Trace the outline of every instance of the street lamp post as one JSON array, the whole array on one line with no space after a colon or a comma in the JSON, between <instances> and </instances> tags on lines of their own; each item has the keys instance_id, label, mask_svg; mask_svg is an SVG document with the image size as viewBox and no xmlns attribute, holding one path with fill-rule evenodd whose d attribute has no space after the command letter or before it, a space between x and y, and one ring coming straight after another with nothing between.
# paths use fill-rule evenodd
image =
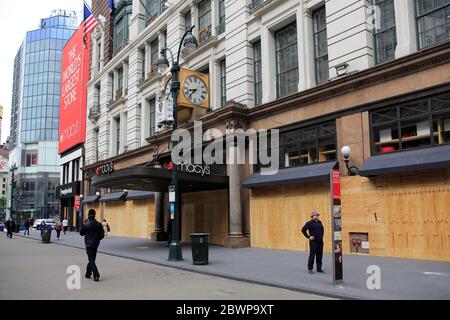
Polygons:
<instances>
[{"instance_id":1,"label":"street lamp post","mask_svg":"<svg viewBox=\"0 0 450 320\"><path fill-rule=\"evenodd\" d=\"M166 52L170 53L172 63L172 67L170 70L172 75L171 86L171 91L173 102L173 133L177 128L177 100L180 88L179 75L180 67L179 62L182 46L184 45L189 54L197 48L197 41L192 33L194 25L186 30L181 40L176 60L174 60L174 56L172 52L168 47L161 50L161 55L157 63L158 68L160 73L165 73L169 66L169 62L166 56ZM169 247L169 261L178 261L183 260L180 240L179 227L178 227L180 216L180 198L177 171L177 159L172 159L173 164L172 175L172 185L175 193L174 206L175 206L172 230L172 240ZM175 149L177 142L176 140L172 140L172 150Z\"/></svg>"},{"instance_id":2,"label":"street lamp post","mask_svg":"<svg viewBox=\"0 0 450 320\"><path fill-rule=\"evenodd\" d=\"M350 176L354 176L359 175L359 169L355 165L351 166L349 165L350 159L351 148L348 146L344 146L341 150L341 152L344 158L344 160L348 173Z\"/></svg>"},{"instance_id":3,"label":"street lamp post","mask_svg":"<svg viewBox=\"0 0 450 320\"><path fill-rule=\"evenodd\" d=\"M13 197L14 199L14 185L15 187L14 174L15 170L17 170L17 167L14 163L10 170L11 174L11 191L10 208L10 218L15 220L13 216L14 216Z\"/></svg>"}]
</instances>

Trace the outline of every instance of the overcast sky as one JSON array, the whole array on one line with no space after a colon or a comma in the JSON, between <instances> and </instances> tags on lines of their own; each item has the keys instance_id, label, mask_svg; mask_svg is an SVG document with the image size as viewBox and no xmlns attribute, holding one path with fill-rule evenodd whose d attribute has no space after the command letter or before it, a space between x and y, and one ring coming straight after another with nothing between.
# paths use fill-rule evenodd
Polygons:
<instances>
[{"instance_id":1,"label":"overcast sky","mask_svg":"<svg viewBox=\"0 0 450 320\"><path fill-rule=\"evenodd\" d=\"M2 126L1 141L3 144L9 135L10 127L10 119L13 72L14 58L24 38L27 31L38 29L41 18L49 17L53 9L73 10L77 11L81 15L83 4L83 0L38 0L16 0L10 1L0 0L0 41L1 45L0 50L0 104L4 106ZM91 1L85 1L90 5Z\"/></svg>"}]
</instances>

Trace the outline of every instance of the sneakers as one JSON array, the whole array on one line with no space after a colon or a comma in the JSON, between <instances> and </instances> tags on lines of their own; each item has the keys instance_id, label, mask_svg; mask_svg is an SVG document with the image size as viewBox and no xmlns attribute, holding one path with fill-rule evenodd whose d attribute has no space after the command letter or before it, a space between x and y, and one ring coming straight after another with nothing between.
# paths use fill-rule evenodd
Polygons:
<instances>
[{"instance_id":1,"label":"sneakers","mask_svg":"<svg viewBox=\"0 0 450 320\"><path fill-rule=\"evenodd\" d=\"M321 269L316 271L319 273L324 273L325 275L325 272Z\"/></svg>"},{"instance_id":2,"label":"sneakers","mask_svg":"<svg viewBox=\"0 0 450 320\"><path fill-rule=\"evenodd\" d=\"M309 275L310 274L314 274L313 270L308 270Z\"/></svg>"},{"instance_id":3,"label":"sneakers","mask_svg":"<svg viewBox=\"0 0 450 320\"><path fill-rule=\"evenodd\" d=\"M94 281L97 282L99 281L99 277L94 277Z\"/></svg>"},{"instance_id":4,"label":"sneakers","mask_svg":"<svg viewBox=\"0 0 450 320\"><path fill-rule=\"evenodd\" d=\"M85 275L86 280L87 279L91 279L91 276Z\"/></svg>"}]
</instances>

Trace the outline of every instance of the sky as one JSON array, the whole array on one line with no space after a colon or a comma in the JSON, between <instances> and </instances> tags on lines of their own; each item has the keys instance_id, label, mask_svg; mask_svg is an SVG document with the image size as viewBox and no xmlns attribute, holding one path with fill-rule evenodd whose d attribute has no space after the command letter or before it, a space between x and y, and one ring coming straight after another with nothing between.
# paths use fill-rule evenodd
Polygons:
<instances>
[{"instance_id":1,"label":"sky","mask_svg":"<svg viewBox=\"0 0 450 320\"><path fill-rule=\"evenodd\" d=\"M1 45L0 50L0 105L4 105L1 138L1 142L4 143L9 135L10 129L11 98L12 94L12 86L14 59L27 31L38 29L41 18L49 17L53 9L74 10L78 12L79 20L82 20L81 14L83 7L83 0L16 0L10 1L4 0L0 0L0 41ZM87 1L89 6L91 1Z\"/></svg>"}]
</instances>

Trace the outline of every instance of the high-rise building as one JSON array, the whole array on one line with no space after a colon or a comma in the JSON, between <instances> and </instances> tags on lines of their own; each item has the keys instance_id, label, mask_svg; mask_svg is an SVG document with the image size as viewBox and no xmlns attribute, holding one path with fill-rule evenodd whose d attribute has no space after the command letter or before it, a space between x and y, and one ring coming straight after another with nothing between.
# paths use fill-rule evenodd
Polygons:
<instances>
[{"instance_id":1,"label":"high-rise building","mask_svg":"<svg viewBox=\"0 0 450 320\"><path fill-rule=\"evenodd\" d=\"M55 197L55 190L59 182L59 171L57 150L59 111L62 48L73 33L77 26L77 18L75 13L55 9L50 17L42 19L38 29L27 32L26 36L16 55L14 67L11 120L11 129L9 141L10 155L10 165L16 165L14 194L13 213L17 213L14 217L19 220L25 217L46 217L59 215L59 204ZM12 198L9 194L8 201ZM9 202L8 208L12 207Z\"/></svg>"}]
</instances>

